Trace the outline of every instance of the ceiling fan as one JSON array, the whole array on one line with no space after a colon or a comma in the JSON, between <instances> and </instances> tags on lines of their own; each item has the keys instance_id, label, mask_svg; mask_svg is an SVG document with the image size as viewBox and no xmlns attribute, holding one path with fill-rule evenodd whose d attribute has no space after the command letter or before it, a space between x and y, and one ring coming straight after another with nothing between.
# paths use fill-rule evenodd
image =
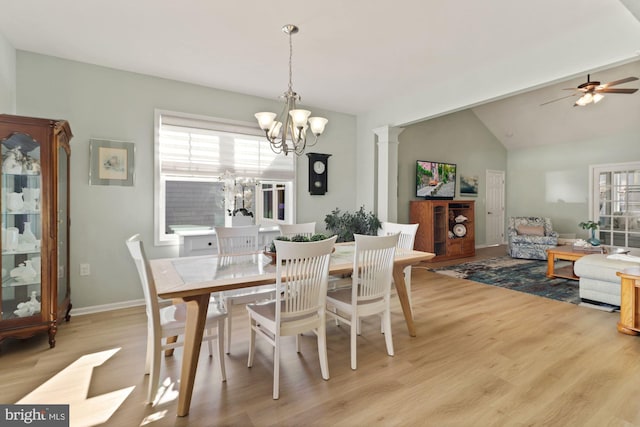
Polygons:
<instances>
[{"instance_id":1,"label":"ceiling fan","mask_svg":"<svg viewBox=\"0 0 640 427\"><path fill-rule=\"evenodd\" d=\"M639 90L636 88L612 88L610 87L633 81L638 80L638 77L629 77L602 84L598 81L590 81L590 76L588 73L587 82L581 84L576 88L566 88L562 90L569 90L574 91L574 93L551 101L546 102L540 105L544 105L571 97L580 95L580 97L574 104L574 106L584 106L592 103L596 103L603 99L605 93L628 94L632 94Z\"/></svg>"}]
</instances>

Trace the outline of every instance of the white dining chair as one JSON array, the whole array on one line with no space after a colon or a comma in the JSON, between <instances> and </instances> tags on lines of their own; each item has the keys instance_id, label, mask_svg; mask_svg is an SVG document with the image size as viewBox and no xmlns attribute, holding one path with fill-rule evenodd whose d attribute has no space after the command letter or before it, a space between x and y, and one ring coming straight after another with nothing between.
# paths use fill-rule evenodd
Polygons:
<instances>
[{"instance_id":1,"label":"white dining chair","mask_svg":"<svg viewBox=\"0 0 640 427\"><path fill-rule=\"evenodd\" d=\"M257 252L259 249L259 225L254 226L222 227L214 227L216 235L218 252L219 255L224 255L240 253ZM225 352L230 355L231 343L233 309L234 305L244 304L256 301L274 299L275 285L264 285L263 286L253 287L221 292L221 298L228 315L225 321L226 335Z\"/></svg>"},{"instance_id":2,"label":"white dining chair","mask_svg":"<svg viewBox=\"0 0 640 427\"><path fill-rule=\"evenodd\" d=\"M145 363L145 374L150 375L147 402L152 404L158 388L160 373L161 352L183 346L184 342L173 339L184 334L186 317L186 307L184 303L175 304L164 307L160 307L154 280L149 265L140 236L137 234L126 240L126 244L136 266L143 291L145 301L147 318L147 347ZM226 381L223 347L224 335L224 320L227 316L226 312L215 303L210 303L208 308L203 341L208 341L209 355L213 356L212 340L218 339L218 353L219 367L222 381ZM166 339L163 345L162 339Z\"/></svg>"},{"instance_id":3,"label":"white dining chair","mask_svg":"<svg viewBox=\"0 0 640 427\"><path fill-rule=\"evenodd\" d=\"M300 352L299 339L298 335L311 330L317 335L318 349L322 379L329 380L329 372L326 341L326 298L330 258L337 236L328 239L315 242L298 242L276 241L277 258L276 269L276 287L275 300L268 303L246 305L249 314L251 331L249 346L248 367L252 367L255 353L255 338L257 334L262 337L274 347L274 366L273 399L279 399L279 381L281 336L296 336L296 350Z\"/></svg>"},{"instance_id":4,"label":"white dining chair","mask_svg":"<svg viewBox=\"0 0 640 427\"><path fill-rule=\"evenodd\" d=\"M310 223L288 224L279 224L280 235L286 237L290 238L299 235L309 238L315 234L316 222L308 222Z\"/></svg>"},{"instance_id":5,"label":"white dining chair","mask_svg":"<svg viewBox=\"0 0 640 427\"><path fill-rule=\"evenodd\" d=\"M356 338L360 331L359 322L362 317L377 315L381 316L388 356L394 356L391 325L390 304L390 293L395 252L400 234L384 236L371 236L355 234L355 250L353 262L352 284L351 288L340 288L327 292L327 315L350 325L350 339L351 367L354 371L357 367L356 349L357 345Z\"/></svg>"},{"instance_id":6,"label":"white dining chair","mask_svg":"<svg viewBox=\"0 0 640 427\"><path fill-rule=\"evenodd\" d=\"M403 250L413 250L414 246L415 238L419 224L403 224L387 222L382 222L382 226L379 230L378 235L388 235L400 233L397 248ZM413 310L411 290L411 286L412 266L409 265L403 269L406 291L413 316Z\"/></svg>"}]
</instances>

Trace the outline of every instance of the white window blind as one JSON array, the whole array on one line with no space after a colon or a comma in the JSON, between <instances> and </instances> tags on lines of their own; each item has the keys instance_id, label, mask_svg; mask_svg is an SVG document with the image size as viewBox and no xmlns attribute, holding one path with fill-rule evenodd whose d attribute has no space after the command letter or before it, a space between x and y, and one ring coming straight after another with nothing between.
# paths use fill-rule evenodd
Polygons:
<instances>
[{"instance_id":1,"label":"white window blind","mask_svg":"<svg viewBox=\"0 0 640 427\"><path fill-rule=\"evenodd\" d=\"M159 135L159 160L160 174L165 176L198 177L217 177L228 171L239 177L253 178L267 180L295 180L295 156L287 156L275 154L259 128L238 123L209 121L202 119L176 116L163 114L160 118Z\"/></svg>"}]
</instances>

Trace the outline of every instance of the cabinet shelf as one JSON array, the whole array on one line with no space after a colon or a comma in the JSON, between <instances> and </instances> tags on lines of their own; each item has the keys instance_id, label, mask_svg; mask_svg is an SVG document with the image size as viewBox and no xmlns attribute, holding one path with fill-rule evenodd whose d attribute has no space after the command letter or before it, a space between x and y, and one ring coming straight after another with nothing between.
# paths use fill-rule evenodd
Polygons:
<instances>
[{"instance_id":1,"label":"cabinet shelf","mask_svg":"<svg viewBox=\"0 0 640 427\"><path fill-rule=\"evenodd\" d=\"M2 256L6 256L23 255L36 254L40 254L40 250L38 249L34 249L36 250L24 251L17 251L19 250L13 251L2 251Z\"/></svg>"},{"instance_id":2,"label":"cabinet shelf","mask_svg":"<svg viewBox=\"0 0 640 427\"><path fill-rule=\"evenodd\" d=\"M31 211L10 211L2 212L2 215L40 215L41 213L42 212L38 210L35 210Z\"/></svg>"},{"instance_id":3,"label":"cabinet shelf","mask_svg":"<svg viewBox=\"0 0 640 427\"><path fill-rule=\"evenodd\" d=\"M16 280L12 278L6 279L8 280L3 280L2 285L3 288L26 286L40 285L41 283L41 277L39 274L34 280L25 282Z\"/></svg>"}]
</instances>

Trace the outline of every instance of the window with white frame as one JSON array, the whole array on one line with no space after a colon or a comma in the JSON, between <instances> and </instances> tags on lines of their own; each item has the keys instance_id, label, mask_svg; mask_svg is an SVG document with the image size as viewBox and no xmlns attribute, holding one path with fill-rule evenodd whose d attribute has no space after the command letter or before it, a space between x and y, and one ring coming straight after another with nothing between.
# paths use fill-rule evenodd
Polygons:
<instances>
[{"instance_id":1,"label":"window with white frame","mask_svg":"<svg viewBox=\"0 0 640 427\"><path fill-rule=\"evenodd\" d=\"M278 155L272 151L261 130L251 123L238 122L157 110L156 115L155 166L156 171L155 200L155 244L177 242L176 232L184 230L207 230L214 226L231 224L235 215L250 216L253 223L265 225L294 222L295 166L295 156Z\"/></svg>"},{"instance_id":2,"label":"window with white frame","mask_svg":"<svg viewBox=\"0 0 640 427\"><path fill-rule=\"evenodd\" d=\"M640 248L640 162L600 165L591 166L591 191L590 203L593 219L599 222L599 238L603 244L624 247Z\"/></svg>"}]
</instances>

